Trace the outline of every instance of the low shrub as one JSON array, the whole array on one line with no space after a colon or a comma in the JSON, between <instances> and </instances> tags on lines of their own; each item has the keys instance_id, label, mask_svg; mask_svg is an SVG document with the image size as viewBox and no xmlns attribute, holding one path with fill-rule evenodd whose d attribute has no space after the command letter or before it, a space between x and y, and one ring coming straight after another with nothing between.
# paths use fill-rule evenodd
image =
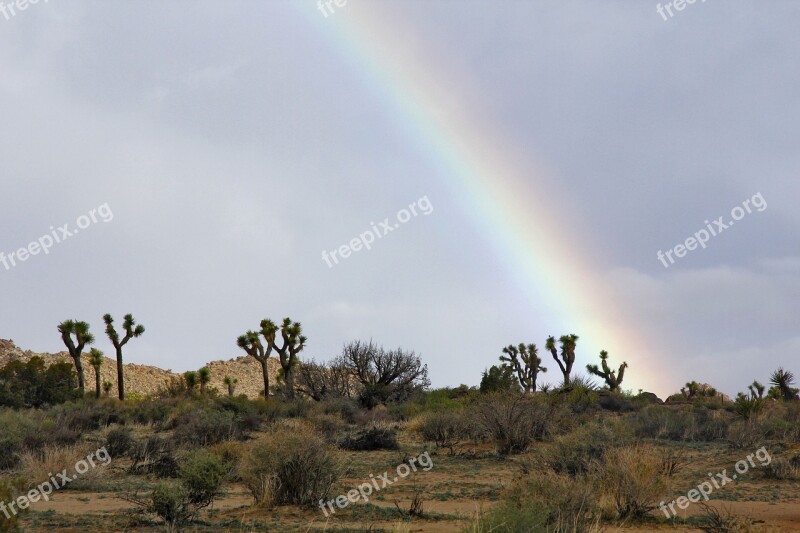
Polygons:
<instances>
[{"instance_id":1,"label":"low shrub","mask_svg":"<svg viewBox=\"0 0 800 533\"><path fill-rule=\"evenodd\" d=\"M24 493L27 486L26 481L22 478L0 478L0 503L10 502ZM27 512L27 509L20 510L16 513L9 512L7 517L4 513L0 513L0 532L13 532L18 531L19 523L18 525L19 516Z\"/></svg>"},{"instance_id":2,"label":"low shrub","mask_svg":"<svg viewBox=\"0 0 800 533\"><path fill-rule=\"evenodd\" d=\"M309 428L299 425L292 429L281 428L250 445L243 456L238 469L239 475L253 496L256 504L270 506L274 504L317 505L320 499L328 498L333 483L342 475L342 469L333 448L319 435Z\"/></svg>"},{"instance_id":3,"label":"low shrub","mask_svg":"<svg viewBox=\"0 0 800 533\"><path fill-rule=\"evenodd\" d=\"M541 439L547 434L549 429L551 409L549 405L543 401L517 394L512 395L498 394L482 399L475 407L474 415L476 423L488 433L494 441L498 452L503 455L524 452L536 438Z\"/></svg>"},{"instance_id":4,"label":"low shrub","mask_svg":"<svg viewBox=\"0 0 800 533\"><path fill-rule=\"evenodd\" d=\"M429 442L433 443L440 448L448 448L452 456L454 453L454 447L467 437L468 433L468 424L465 417L462 412L454 410L449 411L436 411L424 414L416 425L416 430L422 438Z\"/></svg>"},{"instance_id":5,"label":"low shrub","mask_svg":"<svg viewBox=\"0 0 800 533\"><path fill-rule=\"evenodd\" d=\"M106 447L109 453L113 457L123 457L129 452L135 443L131 429L123 426L109 430L106 436Z\"/></svg>"},{"instance_id":6,"label":"low shrub","mask_svg":"<svg viewBox=\"0 0 800 533\"><path fill-rule=\"evenodd\" d=\"M654 446L641 444L636 445L608 449L604 456L603 464L595 466L597 477L602 480L603 488L613 500L619 518L642 518L655 508L657 503L670 489L662 458Z\"/></svg>"},{"instance_id":7,"label":"low shrub","mask_svg":"<svg viewBox=\"0 0 800 533\"><path fill-rule=\"evenodd\" d=\"M244 440L248 434L244 429L240 419L232 411L217 411L202 407L181 412L169 425L174 431L173 436L178 443L193 446L207 446L228 440Z\"/></svg>"},{"instance_id":8,"label":"low shrub","mask_svg":"<svg viewBox=\"0 0 800 533\"><path fill-rule=\"evenodd\" d=\"M222 485L226 478L230 468L218 455L206 450L198 450L190 454L181 462L178 475L184 490L187 501L194 509L195 513L201 509L209 506L221 493Z\"/></svg>"},{"instance_id":9,"label":"low shrub","mask_svg":"<svg viewBox=\"0 0 800 533\"><path fill-rule=\"evenodd\" d=\"M593 464L601 459L606 452L614 446L619 445L622 441L609 426L596 422L592 422L580 426L571 433L557 437L544 453L544 461L555 473L575 476L589 472Z\"/></svg>"},{"instance_id":10,"label":"low shrub","mask_svg":"<svg viewBox=\"0 0 800 533\"><path fill-rule=\"evenodd\" d=\"M374 426L360 431L343 439L340 444L341 448L352 451L396 450L400 448L396 435L396 430L380 425Z\"/></svg>"},{"instance_id":11,"label":"low shrub","mask_svg":"<svg viewBox=\"0 0 800 533\"><path fill-rule=\"evenodd\" d=\"M165 439L157 435L153 435L132 445L129 455L133 461L128 472L135 474L153 474L160 478L173 478L178 476L178 462L175 453L174 441Z\"/></svg>"}]
</instances>

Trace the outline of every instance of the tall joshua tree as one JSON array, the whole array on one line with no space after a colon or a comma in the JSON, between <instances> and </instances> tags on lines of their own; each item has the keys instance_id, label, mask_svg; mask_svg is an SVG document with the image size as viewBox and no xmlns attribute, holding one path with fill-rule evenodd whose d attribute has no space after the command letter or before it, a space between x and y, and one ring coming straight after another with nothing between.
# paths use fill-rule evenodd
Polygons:
<instances>
[{"instance_id":1,"label":"tall joshua tree","mask_svg":"<svg viewBox=\"0 0 800 533\"><path fill-rule=\"evenodd\" d=\"M83 321L67 320L58 325L58 330L61 334L62 339L75 365L78 376L78 380L79 388L82 394L85 392L85 383L81 357L84 347L88 344L93 344L95 339L93 335L89 332L89 324Z\"/></svg>"},{"instance_id":2,"label":"tall joshua tree","mask_svg":"<svg viewBox=\"0 0 800 533\"><path fill-rule=\"evenodd\" d=\"M269 391L268 370L268 359L273 350L278 353L285 390L285 396L289 399L294 398L294 369L299 361L298 354L304 349L307 338L302 335L302 325L298 322L293 322L288 317L283 320L280 328L270 319L262 319L260 333L249 331L237 339L237 345L261 363L265 387L265 397L268 398ZM283 344L279 347L276 340L279 332ZM259 337L259 333L264 339L264 344Z\"/></svg>"},{"instance_id":3,"label":"tall joshua tree","mask_svg":"<svg viewBox=\"0 0 800 533\"><path fill-rule=\"evenodd\" d=\"M589 364L586 368L590 373L603 378L610 391L615 391L619 389L619 387L623 380L625 370L628 366L626 362L622 363L617 371L612 371L609 367L607 362L608 356L608 351L603 350L600 353L602 372L597 365Z\"/></svg>"},{"instance_id":4,"label":"tall joshua tree","mask_svg":"<svg viewBox=\"0 0 800 533\"><path fill-rule=\"evenodd\" d=\"M269 399L269 381L268 360L274 345L275 332L271 331L271 337L265 335L266 344L266 348L259 338L259 334L253 331L249 331L237 338L237 345L261 364L264 384L264 395L265 399ZM270 322L265 319L262 323L262 333L264 329L265 322Z\"/></svg>"},{"instance_id":5,"label":"tall joshua tree","mask_svg":"<svg viewBox=\"0 0 800 533\"><path fill-rule=\"evenodd\" d=\"M563 387L568 387L570 383L570 377L575 360L575 352L576 344L579 338L576 334L573 334L561 336L559 340L560 348L560 360L556 347L556 342L553 336L548 337L546 344L546 349L551 353L553 358L557 363L563 375Z\"/></svg>"},{"instance_id":6,"label":"tall joshua tree","mask_svg":"<svg viewBox=\"0 0 800 533\"><path fill-rule=\"evenodd\" d=\"M128 314L124 316L123 328L125 335L121 340L113 325L113 319L110 314L106 314L103 318L106 325L106 334L111 341L115 348L116 353L117 371L117 381L119 400L125 400L122 348L127 344L130 339L141 336L145 331L144 325L137 325L132 315Z\"/></svg>"},{"instance_id":7,"label":"tall joshua tree","mask_svg":"<svg viewBox=\"0 0 800 533\"><path fill-rule=\"evenodd\" d=\"M302 336L302 325L298 322L293 322L288 317L283 320L280 330L282 341L282 346L274 345L274 349L278 353L281 366L283 380L285 388L284 394L287 399L293 399L295 395L294 376L294 371L299 361L298 355L304 348L308 337ZM273 328L275 324L270 324Z\"/></svg>"},{"instance_id":8,"label":"tall joshua tree","mask_svg":"<svg viewBox=\"0 0 800 533\"><path fill-rule=\"evenodd\" d=\"M95 397L99 399L101 396L101 377L100 370L102 365L104 361L103 352L96 348L92 348L90 351L90 355L89 362L93 368L95 373L95 378L96 392Z\"/></svg>"},{"instance_id":9,"label":"tall joshua tree","mask_svg":"<svg viewBox=\"0 0 800 533\"><path fill-rule=\"evenodd\" d=\"M535 344L527 344L521 343L517 346L510 345L502 349L506 356L500 356L500 360L505 363L509 363L516 373L519 381L525 393L530 393L536 390L536 381L539 372L545 372L548 370L541 365L542 361L538 354L538 350Z\"/></svg>"}]
</instances>

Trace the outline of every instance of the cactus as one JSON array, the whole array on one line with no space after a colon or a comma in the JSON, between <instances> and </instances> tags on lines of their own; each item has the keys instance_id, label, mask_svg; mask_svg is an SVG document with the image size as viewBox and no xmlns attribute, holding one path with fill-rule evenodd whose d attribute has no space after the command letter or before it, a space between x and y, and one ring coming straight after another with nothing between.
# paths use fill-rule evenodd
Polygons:
<instances>
[{"instance_id":1,"label":"cactus","mask_svg":"<svg viewBox=\"0 0 800 533\"><path fill-rule=\"evenodd\" d=\"M93 335L89 332L89 324L82 321L67 320L58 325L58 330L61 334L62 340L66 346L71 357L75 365L78 376L78 384L82 395L85 391L85 382L81 358L81 354L84 348L88 344L93 344L95 339ZM75 339L71 338L74 334Z\"/></svg>"},{"instance_id":2,"label":"cactus","mask_svg":"<svg viewBox=\"0 0 800 533\"><path fill-rule=\"evenodd\" d=\"M551 335L546 342L546 348L551 354L553 358L557 363L563 375L563 381L562 388L569 388L571 372L575 361L575 351L577 340L580 338L574 334L560 336L559 340L560 348L560 358L557 352L555 338Z\"/></svg>"},{"instance_id":3,"label":"cactus","mask_svg":"<svg viewBox=\"0 0 800 533\"><path fill-rule=\"evenodd\" d=\"M123 327L125 335L121 340L113 325L113 317L109 314L105 314L103 318L106 325L106 334L114 346L116 351L118 396L121 401L125 400L122 348L132 338L140 337L145 331L144 325L137 325L132 315L128 314L124 316Z\"/></svg>"},{"instance_id":4,"label":"cactus","mask_svg":"<svg viewBox=\"0 0 800 533\"><path fill-rule=\"evenodd\" d=\"M609 367L607 362L608 356L608 351L602 350L600 353L602 372L597 365L589 364L586 368L590 373L602 378L604 380L610 391L615 391L619 389L619 387L623 380L625 370L628 366L626 362L622 363L617 371L612 371Z\"/></svg>"},{"instance_id":5,"label":"cactus","mask_svg":"<svg viewBox=\"0 0 800 533\"><path fill-rule=\"evenodd\" d=\"M95 372L96 392L95 397L99 399L101 396L101 378L100 369L104 361L103 352L96 348L92 348L90 351L90 356L89 361Z\"/></svg>"},{"instance_id":6,"label":"cactus","mask_svg":"<svg viewBox=\"0 0 800 533\"><path fill-rule=\"evenodd\" d=\"M502 349L506 356L500 356L500 361L508 364L513 368L522 387L525 393L530 393L536 390L536 381L539 372L545 372L548 370L541 365L542 361L538 354L538 350L535 344L526 345L521 343L517 346L510 345Z\"/></svg>"}]
</instances>

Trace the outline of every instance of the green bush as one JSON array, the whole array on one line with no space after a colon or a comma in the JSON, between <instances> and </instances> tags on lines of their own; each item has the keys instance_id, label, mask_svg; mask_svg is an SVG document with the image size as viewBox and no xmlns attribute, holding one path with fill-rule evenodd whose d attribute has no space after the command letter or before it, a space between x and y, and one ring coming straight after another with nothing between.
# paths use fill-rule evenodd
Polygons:
<instances>
[{"instance_id":1,"label":"green bush","mask_svg":"<svg viewBox=\"0 0 800 533\"><path fill-rule=\"evenodd\" d=\"M423 415L416 428L421 437L427 441L433 443L440 448L449 448L451 455L454 453L454 447L469 436L469 424L467 418L459 411L434 411Z\"/></svg>"},{"instance_id":2,"label":"green bush","mask_svg":"<svg viewBox=\"0 0 800 533\"><path fill-rule=\"evenodd\" d=\"M554 421L553 414L553 409L546 399L538 398L533 398L519 394L501 394L488 396L477 403L474 409L475 423L491 436L495 443L498 452L503 455L525 452L535 439L541 439L549 433L551 425Z\"/></svg>"},{"instance_id":3,"label":"green bush","mask_svg":"<svg viewBox=\"0 0 800 533\"><path fill-rule=\"evenodd\" d=\"M194 508L199 510L208 506L220 495L222 486L230 469L229 465L226 465L220 457L213 453L205 450L200 450L190 454L182 463L179 469L179 478L184 488L187 500Z\"/></svg>"},{"instance_id":4,"label":"green bush","mask_svg":"<svg viewBox=\"0 0 800 533\"><path fill-rule=\"evenodd\" d=\"M163 519L165 523L167 531L176 531L182 525L189 521L192 515L183 486L174 482L163 482L156 485L150 497L150 504L148 510Z\"/></svg>"},{"instance_id":5,"label":"green bush","mask_svg":"<svg viewBox=\"0 0 800 533\"><path fill-rule=\"evenodd\" d=\"M27 484L24 480L19 478L15 479L0 478L0 503L8 503L12 501L20 495L24 493ZM8 519L4 513L0 512L0 532L13 532L18 531L18 523L19 515L27 513L27 510L18 510L17 514L9 513Z\"/></svg>"},{"instance_id":6,"label":"green bush","mask_svg":"<svg viewBox=\"0 0 800 533\"><path fill-rule=\"evenodd\" d=\"M175 417L169 427L175 430L173 434L176 441L181 444L187 444L191 446L207 446L230 440L243 440L247 437L248 433L244 428L240 418L231 411L220 411L212 410L206 407L198 407L183 412Z\"/></svg>"}]
</instances>

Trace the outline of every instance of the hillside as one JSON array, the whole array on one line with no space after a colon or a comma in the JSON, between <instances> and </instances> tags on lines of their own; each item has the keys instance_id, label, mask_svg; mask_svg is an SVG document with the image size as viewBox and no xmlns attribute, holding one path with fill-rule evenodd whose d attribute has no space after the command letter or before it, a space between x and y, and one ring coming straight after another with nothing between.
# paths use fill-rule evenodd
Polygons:
<instances>
[{"instance_id":1,"label":"hillside","mask_svg":"<svg viewBox=\"0 0 800 533\"><path fill-rule=\"evenodd\" d=\"M244 394L251 398L256 398L263 389L263 382L260 364L251 357L243 356L233 359L212 361L206 364L211 371L212 380L210 386L217 389L223 394L228 393L223 381L226 375L238 380L235 394ZM127 363L124 364L126 392L144 395L155 394L171 378L181 374L153 366ZM67 351L52 354L48 353L35 353L29 350L22 350L10 340L0 339L0 367L13 360L27 361L34 356L41 356L47 365L62 362L73 362ZM116 359L105 357L106 361L101 368L101 380L110 382L114 385L111 394L116 396ZM87 389L94 390L94 371L88 361L88 353L83 355L83 363ZM280 366L278 360L273 358L269 360L270 387L276 386L275 380Z\"/></svg>"}]
</instances>

